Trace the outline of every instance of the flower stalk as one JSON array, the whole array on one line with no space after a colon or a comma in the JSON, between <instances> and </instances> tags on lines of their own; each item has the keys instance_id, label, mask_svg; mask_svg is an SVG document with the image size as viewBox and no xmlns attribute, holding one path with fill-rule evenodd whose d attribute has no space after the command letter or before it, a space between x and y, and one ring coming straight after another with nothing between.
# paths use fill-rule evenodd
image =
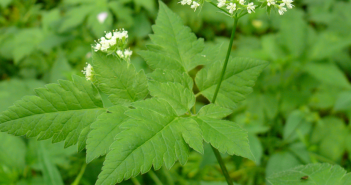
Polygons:
<instances>
[{"instance_id":1,"label":"flower stalk","mask_svg":"<svg viewBox=\"0 0 351 185\"><path fill-rule=\"evenodd\" d=\"M236 13L234 20L234 24L231 35L230 41L227 52L226 56L222 69L220 79L217 85L212 101L212 103L215 103L216 99L217 99L218 93L224 77L228 63L231 52L232 47L236 31L237 25L239 18ZM228 184L229 185L233 185L233 182L230 177L228 171L222 158L221 155L217 149L212 146L212 149L214 153L224 175Z\"/></svg>"}]
</instances>

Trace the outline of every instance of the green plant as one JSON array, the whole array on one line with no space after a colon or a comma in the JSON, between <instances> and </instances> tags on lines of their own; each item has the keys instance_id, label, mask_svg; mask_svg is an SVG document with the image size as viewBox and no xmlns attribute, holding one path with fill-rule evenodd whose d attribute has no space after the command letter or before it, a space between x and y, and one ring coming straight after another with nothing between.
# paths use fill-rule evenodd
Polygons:
<instances>
[{"instance_id":1,"label":"green plant","mask_svg":"<svg viewBox=\"0 0 351 185\"><path fill-rule=\"evenodd\" d=\"M93 46L92 57L85 70L86 79L73 75L73 82L63 81L36 90L37 96L25 97L0 116L0 130L16 135L37 136L39 140L52 138L54 142L65 141L65 147L77 145L79 151L87 149L87 163L98 157L106 155L103 169L96 184L113 184L131 178L134 184L139 184L138 179L132 178L141 173L147 173L156 184L160 184L165 179L158 179L157 174L149 170L154 166L155 171L164 166L170 169L177 160L183 165L189 160L191 165L198 166L198 158L194 159L194 151L204 154L203 141L211 144L228 184L232 184L231 170L227 170L220 153L241 156L252 160L259 164L263 155L261 143L256 134L269 132L263 137L264 149L270 154L266 170L269 184L286 183L287 178L296 184L314 181L318 183L322 175L307 172L318 168L321 172L336 168L338 177L346 174L340 167L325 165L311 165L297 168L298 174L293 174L295 170L274 174L296 165L322 161L333 162L341 158L345 150L350 150L345 142L349 135L343 120L333 115L321 119L314 109L333 106L330 102L320 103L314 100L335 93L322 86L313 97L309 106L302 106L304 98L304 88L310 89L306 82L290 93L288 87L297 78L303 78L295 70L302 68L305 73L324 83L346 90L350 88L350 83L334 63L308 63L309 60L320 60L345 47L349 41L341 41L331 52L323 53L323 44L313 41L306 41L308 27L301 22L301 14L293 11L291 15L298 15L290 22L283 19L284 29L276 35L269 35L262 38L263 52L256 48L250 50L254 55L266 60L273 61L272 70L281 70L283 74L264 74L263 79L280 77L283 82L277 86L260 81L258 87L260 93L250 94L257 78L267 65L267 62L240 57L230 58L233 41L239 18L255 10L254 4L245 5L242 0L235 6L229 2L219 1L228 5L229 12L223 11L234 25L226 56L223 50L223 44L213 45L206 44L181 23L181 19L161 3L159 13L151 40L146 51L137 52L147 63L153 72L138 71L130 59L131 51L126 48L128 38L126 32L115 30L114 34L108 33ZM348 112L350 105L348 100L350 96L348 91L342 93L335 106L335 110ZM318 145L321 151L328 159L317 156L308 158L314 144ZM191 1L195 10L203 5L204 1ZM301 66L289 66L289 60L301 60ZM330 141L335 141L333 153L321 149L330 147ZM337 125L331 131L338 134L325 135L332 123ZM336 179L334 183L348 183L348 177ZM84 165L74 184L78 184L85 169ZM277 97L282 90L282 104L279 108ZM40 158L45 162L45 149L38 147L42 153ZM99 35L101 27L91 30L95 35ZM260 7L267 7L269 13L270 7L265 0ZM281 15L283 6L275 5ZM287 120L284 126L280 125L282 117ZM53 180L58 178L58 172L54 170ZM267 42L279 38L284 42ZM288 159L289 163L281 165L280 161ZM317 84L306 77L308 84ZM233 159L239 167L239 157ZM265 120L269 120L273 123L268 127ZM239 50L237 56L247 54ZM253 177L260 172L255 168ZM290 38L292 31L295 35L294 39ZM325 78L325 73L334 78ZM113 40L117 43L111 43L111 38L116 35ZM49 173L43 169L44 176ZM220 4L211 3L216 7ZM184 173L189 169L185 167ZM336 137L339 133L342 137ZM195 173L190 170L189 174ZM288 79L283 78L290 75Z\"/></svg>"}]
</instances>

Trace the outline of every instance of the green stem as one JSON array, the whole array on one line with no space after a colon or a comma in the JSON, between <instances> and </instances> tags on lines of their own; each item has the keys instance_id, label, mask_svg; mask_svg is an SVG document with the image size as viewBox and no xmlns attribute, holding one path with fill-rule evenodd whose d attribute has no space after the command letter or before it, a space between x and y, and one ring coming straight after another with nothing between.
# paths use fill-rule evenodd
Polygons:
<instances>
[{"instance_id":1,"label":"green stem","mask_svg":"<svg viewBox=\"0 0 351 185\"><path fill-rule=\"evenodd\" d=\"M134 185L141 185L137 179L135 178L131 178L131 182L132 181Z\"/></svg>"},{"instance_id":2,"label":"green stem","mask_svg":"<svg viewBox=\"0 0 351 185\"><path fill-rule=\"evenodd\" d=\"M216 88L215 93L212 100L212 103L216 103L215 102L217 98L218 93L223 80L226 70L230 55L232 47L235 34L238 21L238 17L236 15L234 18L234 25L233 27L231 36L229 45L226 56L225 61L223 65L219 82Z\"/></svg>"},{"instance_id":3,"label":"green stem","mask_svg":"<svg viewBox=\"0 0 351 185\"><path fill-rule=\"evenodd\" d=\"M236 14L234 18L234 25L232 31L229 45L226 56L224 64L222 68L222 70L219 82L216 88L212 101L212 103L215 103L221 85L224 77L229 59L234 39L237 26L238 19L239 19ZM228 171L222 158L221 155L217 149L212 146L212 149L214 153L221 168L222 172L225 177L228 184L229 185L233 185L233 182L230 177Z\"/></svg>"},{"instance_id":4,"label":"green stem","mask_svg":"<svg viewBox=\"0 0 351 185\"><path fill-rule=\"evenodd\" d=\"M163 185L163 184L154 172L155 171L150 170L148 173L148 174L155 183L157 185Z\"/></svg>"},{"instance_id":5,"label":"green stem","mask_svg":"<svg viewBox=\"0 0 351 185\"><path fill-rule=\"evenodd\" d=\"M78 175L74 181L71 185L78 185L85 171L87 165L88 164L84 163Z\"/></svg>"}]
</instances>

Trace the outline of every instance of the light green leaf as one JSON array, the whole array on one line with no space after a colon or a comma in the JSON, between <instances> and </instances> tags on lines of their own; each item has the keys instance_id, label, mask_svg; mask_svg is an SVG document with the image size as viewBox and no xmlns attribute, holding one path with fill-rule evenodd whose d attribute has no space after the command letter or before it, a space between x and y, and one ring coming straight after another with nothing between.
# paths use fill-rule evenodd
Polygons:
<instances>
[{"instance_id":1,"label":"light green leaf","mask_svg":"<svg viewBox=\"0 0 351 185\"><path fill-rule=\"evenodd\" d=\"M94 9L94 6L88 5L83 5L81 6L75 7L69 10L65 16L58 31L60 32L64 32L77 26L82 24L87 15Z\"/></svg>"},{"instance_id":2,"label":"light green leaf","mask_svg":"<svg viewBox=\"0 0 351 185\"><path fill-rule=\"evenodd\" d=\"M267 163L266 170L266 178L274 173L289 169L297 166L301 165L301 163L292 153L285 151L277 153L276 153L270 156L270 157Z\"/></svg>"},{"instance_id":3,"label":"light green leaf","mask_svg":"<svg viewBox=\"0 0 351 185\"><path fill-rule=\"evenodd\" d=\"M124 113L128 108L118 105L108 109L106 113L102 113L97 119L91 126L91 131L88 136L87 143L87 155L86 159L88 163L97 157L105 155L109 150L110 145L113 143L115 137L121 130L119 126L129 118Z\"/></svg>"},{"instance_id":4,"label":"light green leaf","mask_svg":"<svg viewBox=\"0 0 351 185\"><path fill-rule=\"evenodd\" d=\"M186 88L180 84L178 83L172 83L170 82L166 83L162 83L151 81L149 83L149 90L151 95L155 97L157 97L166 101L170 104L177 113L178 116L182 115L190 110L190 109L195 103L195 97L192 91Z\"/></svg>"},{"instance_id":5,"label":"light green leaf","mask_svg":"<svg viewBox=\"0 0 351 185\"><path fill-rule=\"evenodd\" d=\"M0 169L3 168L7 169L12 172L16 173L18 177L23 171L25 167L25 162L26 146L23 140L23 139L4 133L0 133L0 142L1 140L0 147ZM2 181L0 179L0 185Z\"/></svg>"},{"instance_id":6,"label":"light green leaf","mask_svg":"<svg viewBox=\"0 0 351 185\"><path fill-rule=\"evenodd\" d=\"M214 104L210 104L201 108L198 113L199 116L205 116L211 118L217 119L221 119L230 115L233 111L230 109L225 108Z\"/></svg>"},{"instance_id":7,"label":"light green leaf","mask_svg":"<svg viewBox=\"0 0 351 185\"><path fill-rule=\"evenodd\" d=\"M87 25L92 31L96 37L99 37L103 35L105 30L111 30L112 28L111 29L113 22L113 16L108 9L108 7L106 6L104 7L94 7L93 11L89 13L88 17L87 18ZM99 21L98 16L102 13L107 13L107 16L105 20L101 22Z\"/></svg>"},{"instance_id":8,"label":"light green leaf","mask_svg":"<svg viewBox=\"0 0 351 185\"><path fill-rule=\"evenodd\" d=\"M272 175L267 178L267 181L272 185L304 185L308 184L313 185L346 185L351 184L351 177L350 173L346 175L346 170L337 165L325 164L308 164L310 165L301 166L288 170L278 173ZM307 176L307 179L303 180L300 178Z\"/></svg>"},{"instance_id":9,"label":"light green leaf","mask_svg":"<svg viewBox=\"0 0 351 185\"><path fill-rule=\"evenodd\" d=\"M0 4L4 10L12 1L13 0L2 0L1 2L0 0Z\"/></svg>"},{"instance_id":10,"label":"light green leaf","mask_svg":"<svg viewBox=\"0 0 351 185\"><path fill-rule=\"evenodd\" d=\"M52 67L50 73L50 78L49 76L50 82L55 82L58 80L63 79L67 79L67 76L71 76L69 75L71 71L72 70L70 65L67 59L66 59L64 54L63 51L60 51L57 58Z\"/></svg>"},{"instance_id":11,"label":"light green leaf","mask_svg":"<svg viewBox=\"0 0 351 185\"><path fill-rule=\"evenodd\" d=\"M298 9L294 9L282 17L281 16L280 31L280 42L281 40L283 46L286 46L289 52L289 54L293 55L296 57L300 57L305 50L305 49L307 45L307 25L304 19L303 20L304 12Z\"/></svg>"},{"instance_id":12,"label":"light green leaf","mask_svg":"<svg viewBox=\"0 0 351 185\"><path fill-rule=\"evenodd\" d=\"M255 159L250 149L248 138L248 134L245 130L235 123L230 121L223 120L219 120L203 116L199 116L193 119L199 124L202 131L204 140L209 143L214 147L218 149L222 153L227 153L231 155L235 154L255 161Z\"/></svg>"},{"instance_id":13,"label":"light green leaf","mask_svg":"<svg viewBox=\"0 0 351 185\"><path fill-rule=\"evenodd\" d=\"M312 123L306 120L306 115L302 112L298 110L297 110L293 112L292 112L287 119L286 123L284 127L283 134L283 139L288 142L291 142L297 139L299 135L305 135L309 133L312 127Z\"/></svg>"},{"instance_id":14,"label":"light green leaf","mask_svg":"<svg viewBox=\"0 0 351 185\"><path fill-rule=\"evenodd\" d=\"M26 135L29 137L33 137L38 136L38 140L42 140L51 138L54 143L65 140L65 148L78 143L78 149L81 150L85 148L85 140L81 140L81 138L85 138L88 132L82 132L86 129L90 130L90 124L95 121L96 117L104 111L100 96L97 90L90 82L81 77L73 76L73 82L67 81L59 81L59 84L48 84L45 88L35 89L37 96L26 96L21 100L16 102L14 106L11 107L0 115L0 129L1 131L16 135Z\"/></svg>"},{"instance_id":15,"label":"light green leaf","mask_svg":"<svg viewBox=\"0 0 351 185\"><path fill-rule=\"evenodd\" d=\"M345 37L341 36L339 36L334 32L321 32L321 33L318 37L318 38L314 44L310 49L309 56L308 56L310 60L320 60L332 56L346 48L350 46L351 42L351 37L349 36Z\"/></svg>"},{"instance_id":16,"label":"light green leaf","mask_svg":"<svg viewBox=\"0 0 351 185\"><path fill-rule=\"evenodd\" d=\"M319 152L318 153L334 161L338 161L341 160L346 149L346 144L348 141L346 140L349 133L346 126L346 123L342 120L340 118L328 116L328 117L323 118L319 124L314 128L313 133L311 138L311 142L318 144L319 148L318 147Z\"/></svg>"},{"instance_id":17,"label":"light green leaf","mask_svg":"<svg viewBox=\"0 0 351 185\"><path fill-rule=\"evenodd\" d=\"M190 29L184 26L180 17L171 11L164 3L160 1L160 7L156 23L153 27L154 34L149 36L153 44L148 47L149 51L144 51L138 52L146 61L152 69L160 68L164 69L168 69L181 70L186 72L191 70L198 65L198 63L194 63L193 58L204 49L203 39L197 39L195 34L191 33Z\"/></svg>"},{"instance_id":18,"label":"light green leaf","mask_svg":"<svg viewBox=\"0 0 351 185\"><path fill-rule=\"evenodd\" d=\"M341 88L350 89L351 89L351 85L350 83L343 72L334 64L328 63L308 63L305 67L305 71L317 79L326 84Z\"/></svg>"},{"instance_id":19,"label":"light green leaf","mask_svg":"<svg viewBox=\"0 0 351 185\"><path fill-rule=\"evenodd\" d=\"M194 89L193 88L193 81L191 77L186 73L185 72L181 73L175 70L167 70L157 69L147 76L151 77L150 78L158 82L163 83L170 82L179 83L190 90Z\"/></svg>"},{"instance_id":20,"label":"light green leaf","mask_svg":"<svg viewBox=\"0 0 351 185\"><path fill-rule=\"evenodd\" d=\"M344 92L339 95L334 107L335 110L340 111L344 111L351 110L351 91L347 91L349 92Z\"/></svg>"},{"instance_id":21,"label":"light green leaf","mask_svg":"<svg viewBox=\"0 0 351 185\"><path fill-rule=\"evenodd\" d=\"M107 55L102 52L93 52L93 61L92 65L95 73L95 77L97 81L97 84L100 90L107 95L109 95L109 98L113 104L129 103L144 99L148 95L147 82L147 78L143 71L137 72L133 65L123 60L111 55Z\"/></svg>"},{"instance_id":22,"label":"light green leaf","mask_svg":"<svg viewBox=\"0 0 351 185\"><path fill-rule=\"evenodd\" d=\"M216 104L225 107L233 109L236 107L239 102L245 100L245 96L252 92L252 88L254 85L257 78L262 71L267 65L268 63L264 61L256 60L245 58L231 58L228 65L222 84L217 97ZM208 100L212 101L213 96L217 85L219 81L221 71L221 67L224 61L221 61L206 67L199 72L196 77L196 83L202 95L204 95Z\"/></svg>"},{"instance_id":23,"label":"light green leaf","mask_svg":"<svg viewBox=\"0 0 351 185\"><path fill-rule=\"evenodd\" d=\"M154 98L133 103L135 108L126 112L130 119L119 126L124 130L117 135L113 144L111 145L110 150L106 157L102 171L98 178L97 185L106 184L113 184L121 182L124 179L128 179L136 176L140 173L145 173L150 170L153 165L155 169L160 169L164 163L168 169L178 160L184 165L188 158L188 145L203 154L203 146L202 142L201 131L196 122L190 118L178 117L174 109L164 100Z\"/></svg>"},{"instance_id":24,"label":"light green leaf","mask_svg":"<svg viewBox=\"0 0 351 185\"><path fill-rule=\"evenodd\" d=\"M0 84L0 112L4 111L5 110L18 100L20 100L23 96L27 95L31 95L34 94L34 89L42 86L45 84L41 81L37 80L24 80L12 79L8 81L1 81Z\"/></svg>"},{"instance_id":25,"label":"light green leaf","mask_svg":"<svg viewBox=\"0 0 351 185\"><path fill-rule=\"evenodd\" d=\"M43 142L38 142L39 147L38 148L38 152L39 162L40 162L43 174L43 176L45 184L56 185L63 185L63 181L60 173L58 169L55 165L50 159L50 157L47 150L45 149L44 144Z\"/></svg>"},{"instance_id":26,"label":"light green leaf","mask_svg":"<svg viewBox=\"0 0 351 185\"><path fill-rule=\"evenodd\" d=\"M251 150L253 155L256 160L256 165L260 165L261 164L261 160L263 153L263 148L261 143L259 139L256 135L252 134L249 134L248 137L249 141L250 149Z\"/></svg>"},{"instance_id":27,"label":"light green leaf","mask_svg":"<svg viewBox=\"0 0 351 185\"><path fill-rule=\"evenodd\" d=\"M19 64L20 61L34 52L39 44L43 39L44 38L44 34L42 30L38 28L27 28L29 29L24 29L19 32L16 36L14 40L16 46L12 51L12 55L14 56L14 60L15 64Z\"/></svg>"},{"instance_id":28,"label":"light green leaf","mask_svg":"<svg viewBox=\"0 0 351 185\"><path fill-rule=\"evenodd\" d=\"M144 8L150 12L154 12L155 10L155 1L153 0L134 0L134 3L138 6L144 7Z\"/></svg>"}]
</instances>

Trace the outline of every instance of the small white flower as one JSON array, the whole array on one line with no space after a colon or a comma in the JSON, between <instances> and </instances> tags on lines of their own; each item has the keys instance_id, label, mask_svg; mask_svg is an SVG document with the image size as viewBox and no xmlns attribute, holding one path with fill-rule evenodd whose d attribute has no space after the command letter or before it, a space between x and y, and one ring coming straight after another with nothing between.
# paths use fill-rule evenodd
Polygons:
<instances>
[{"instance_id":1,"label":"small white flower","mask_svg":"<svg viewBox=\"0 0 351 185\"><path fill-rule=\"evenodd\" d=\"M113 37L117 39L122 39L122 37L123 37L121 32L117 31L113 33Z\"/></svg>"},{"instance_id":2,"label":"small white flower","mask_svg":"<svg viewBox=\"0 0 351 185\"><path fill-rule=\"evenodd\" d=\"M106 33L105 37L108 39L111 39L112 38L112 34L113 33L110 32Z\"/></svg>"},{"instance_id":3,"label":"small white flower","mask_svg":"<svg viewBox=\"0 0 351 185\"><path fill-rule=\"evenodd\" d=\"M93 70L93 69L91 65L89 63L86 67L85 66L83 71L82 69L82 73L86 75L85 76L87 80L91 80L93 73L92 74Z\"/></svg>"},{"instance_id":4,"label":"small white flower","mask_svg":"<svg viewBox=\"0 0 351 185\"><path fill-rule=\"evenodd\" d=\"M285 3L281 3L278 7L278 11L280 15L282 15L288 10L284 7L285 5Z\"/></svg>"},{"instance_id":5,"label":"small white flower","mask_svg":"<svg viewBox=\"0 0 351 185\"><path fill-rule=\"evenodd\" d=\"M98 43L93 47L95 52L96 52L101 49L101 44Z\"/></svg>"},{"instance_id":6,"label":"small white flower","mask_svg":"<svg viewBox=\"0 0 351 185\"><path fill-rule=\"evenodd\" d=\"M98 20L101 24L105 22L106 18L108 17L108 13L106 12L102 12L98 14L97 17Z\"/></svg>"},{"instance_id":7,"label":"small white flower","mask_svg":"<svg viewBox=\"0 0 351 185\"><path fill-rule=\"evenodd\" d=\"M114 46L116 43L116 39L111 39L110 41L109 39L109 44L110 46Z\"/></svg>"},{"instance_id":8,"label":"small white flower","mask_svg":"<svg viewBox=\"0 0 351 185\"><path fill-rule=\"evenodd\" d=\"M119 57L124 58L124 55L122 50L117 50L116 52Z\"/></svg>"},{"instance_id":9,"label":"small white flower","mask_svg":"<svg viewBox=\"0 0 351 185\"><path fill-rule=\"evenodd\" d=\"M193 4L191 6L192 10L193 8L195 12L196 10L200 5L200 4L194 1L193 0Z\"/></svg>"},{"instance_id":10,"label":"small white flower","mask_svg":"<svg viewBox=\"0 0 351 185\"><path fill-rule=\"evenodd\" d=\"M226 0L218 0L218 2L219 2L217 6L220 8L226 5Z\"/></svg>"},{"instance_id":11,"label":"small white flower","mask_svg":"<svg viewBox=\"0 0 351 185\"><path fill-rule=\"evenodd\" d=\"M233 13L236 9L236 3L230 3L226 8L228 9L230 14L234 14Z\"/></svg>"},{"instance_id":12,"label":"small white flower","mask_svg":"<svg viewBox=\"0 0 351 185\"><path fill-rule=\"evenodd\" d=\"M107 50L110 46L110 41L105 39L106 38L100 40L102 41L100 41L101 47L102 52L103 51L107 51Z\"/></svg>"},{"instance_id":13,"label":"small white flower","mask_svg":"<svg viewBox=\"0 0 351 185\"><path fill-rule=\"evenodd\" d=\"M239 3L242 5L244 5L246 1L244 0L239 0Z\"/></svg>"},{"instance_id":14,"label":"small white flower","mask_svg":"<svg viewBox=\"0 0 351 185\"><path fill-rule=\"evenodd\" d=\"M124 56L127 58L129 58L132 54L133 53L130 49L126 49L124 52Z\"/></svg>"},{"instance_id":15,"label":"small white flower","mask_svg":"<svg viewBox=\"0 0 351 185\"><path fill-rule=\"evenodd\" d=\"M193 0L183 0L179 2L181 5L187 5L185 4L191 5L192 1Z\"/></svg>"},{"instance_id":16,"label":"small white flower","mask_svg":"<svg viewBox=\"0 0 351 185\"><path fill-rule=\"evenodd\" d=\"M276 3L275 0L267 0L267 6L270 6L275 4Z\"/></svg>"},{"instance_id":17,"label":"small white flower","mask_svg":"<svg viewBox=\"0 0 351 185\"><path fill-rule=\"evenodd\" d=\"M121 35L123 39L124 38L128 38L128 31L122 31Z\"/></svg>"},{"instance_id":18,"label":"small white flower","mask_svg":"<svg viewBox=\"0 0 351 185\"><path fill-rule=\"evenodd\" d=\"M285 3L287 7L287 8L291 9L295 6L292 4L293 0L282 0L284 4Z\"/></svg>"},{"instance_id":19,"label":"small white flower","mask_svg":"<svg viewBox=\"0 0 351 185\"><path fill-rule=\"evenodd\" d=\"M247 10L250 15L252 12L256 12L254 11L256 6L256 4L255 6L253 2L249 3L247 6Z\"/></svg>"}]
</instances>

